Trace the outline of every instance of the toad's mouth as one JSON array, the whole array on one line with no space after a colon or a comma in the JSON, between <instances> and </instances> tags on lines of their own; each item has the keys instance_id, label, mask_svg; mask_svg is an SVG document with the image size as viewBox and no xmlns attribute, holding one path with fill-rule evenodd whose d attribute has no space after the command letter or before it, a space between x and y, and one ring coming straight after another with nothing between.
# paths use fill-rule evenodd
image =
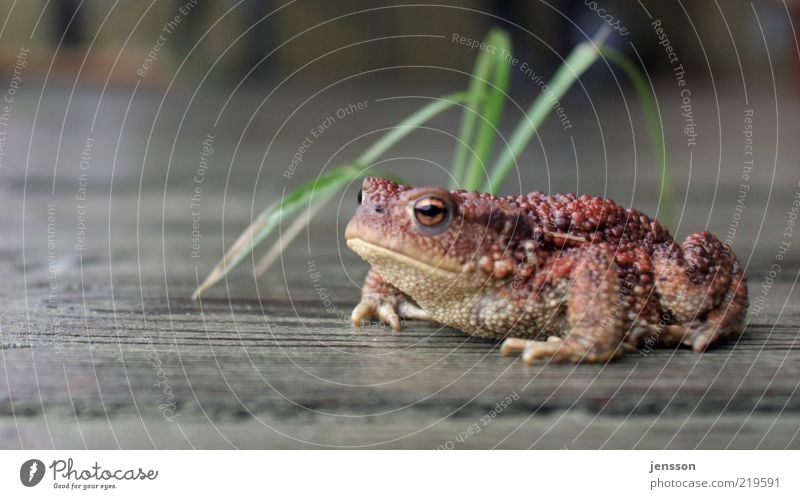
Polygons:
<instances>
[{"instance_id":1,"label":"toad's mouth","mask_svg":"<svg viewBox=\"0 0 800 499\"><path fill-rule=\"evenodd\" d=\"M388 259L397 264L403 265L417 269L424 272L429 275L433 274L446 278L455 278L464 271L463 267L457 262L449 259L442 259L436 264L430 264L421 259L420 255L410 254L391 249L369 242L357 237L347 239L347 245L364 259L374 265L381 266L381 263Z\"/></svg>"}]
</instances>

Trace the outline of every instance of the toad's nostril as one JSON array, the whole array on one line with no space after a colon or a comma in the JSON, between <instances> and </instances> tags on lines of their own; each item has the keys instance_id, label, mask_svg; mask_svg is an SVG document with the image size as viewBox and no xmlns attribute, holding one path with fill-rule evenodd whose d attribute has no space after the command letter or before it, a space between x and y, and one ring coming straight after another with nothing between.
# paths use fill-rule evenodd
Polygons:
<instances>
[{"instance_id":1,"label":"toad's nostril","mask_svg":"<svg viewBox=\"0 0 800 499\"><path fill-rule=\"evenodd\" d=\"M384 207L383 205L378 203L374 203L372 206L374 212L377 213L383 213L384 211Z\"/></svg>"}]
</instances>

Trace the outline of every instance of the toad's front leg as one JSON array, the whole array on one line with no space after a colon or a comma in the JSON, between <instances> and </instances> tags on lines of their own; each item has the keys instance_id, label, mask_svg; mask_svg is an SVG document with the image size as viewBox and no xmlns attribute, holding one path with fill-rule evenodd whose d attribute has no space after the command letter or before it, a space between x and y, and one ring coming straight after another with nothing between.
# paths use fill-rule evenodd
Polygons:
<instances>
[{"instance_id":1,"label":"toad's front leg","mask_svg":"<svg viewBox=\"0 0 800 499\"><path fill-rule=\"evenodd\" d=\"M418 306L416 302L407 295L383 279L381 275L372 267L365 279L360 303L352 311L351 318L354 325L358 327L365 320L376 318L390 325L394 330L398 331L402 330L401 319L432 320L429 314Z\"/></svg>"},{"instance_id":2,"label":"toad's front leg","mask_svg":"<svg viewBox=\"0 0 800 499\"><path fill-rule=\"evenodd\" d=\"M574 258L573 269L570 275L571 283L567 298L567 317L570 330L563 340L553 337L546 341L523 340L518 338L507 338L501 348L501 353L506 356L516 352L522 352L524 362L531 364L538 359L549 358L555 361L574 362L606 362L622 354L622 341L624 337L623 312L619 295L620 291L619 274L612 252L606 244L589 245L582 253L576 253L569 257Z\"/></svg>"}]
</instances>

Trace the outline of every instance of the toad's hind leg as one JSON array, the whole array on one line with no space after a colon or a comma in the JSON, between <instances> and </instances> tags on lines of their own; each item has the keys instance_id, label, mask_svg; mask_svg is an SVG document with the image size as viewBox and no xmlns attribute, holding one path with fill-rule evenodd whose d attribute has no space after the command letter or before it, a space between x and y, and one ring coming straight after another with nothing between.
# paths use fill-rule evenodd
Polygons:
<instances>
[{"instance_id":1,"label":"toad's hind leg","mask_svg":"<svg viewBox=\"0 0 800 499\"><path fill-rule=\"evenodd\" d=\"M570 330L563 340L553 337L545 341L524 340L513 338L506 339L501 348L501 353L505 355L522 351L523 360L530 364L537 359L550 358L556 361L577 362L607 362L623 353L622 341L624 336L622 305L619 298L620 288L619 270L615 262L612 251L604 244L595 244L589 246L580 253L575 253L570 287L567 300L567 317Z\"/></svg>"},{"instance_id":2,"label":"toad's hind leg","mask_svg":"<svg viewBox=\"0 0 800 499\"><path fill-rule=\"evenodd\" d=\"M747 293L746 278L735 256L727 245L708 232L700 232L688 236L681 247L673 243L658 247L654 253L654 269L657 277L655 285L661 309L671 318L671 324L664 328L662 343L667 344L683 343L700 352L721 338L742 333L747 306Z\"/></svg>"},{"instance_id":3,"label":"toad's hind leg","mask_svg":"<svg viewBox=\"0 0 800 499\"><path fill-rule=\"evenodd\" d=\"M365 279L360 303L352 310L351 319L354 325L359 327L365 319L377 318L388 324L398 332L402 329L401 319L432 320L429 314L418 306L416 302L407 295L383 279L377 271L371 268Z\"/></svg>"}]
</instances>

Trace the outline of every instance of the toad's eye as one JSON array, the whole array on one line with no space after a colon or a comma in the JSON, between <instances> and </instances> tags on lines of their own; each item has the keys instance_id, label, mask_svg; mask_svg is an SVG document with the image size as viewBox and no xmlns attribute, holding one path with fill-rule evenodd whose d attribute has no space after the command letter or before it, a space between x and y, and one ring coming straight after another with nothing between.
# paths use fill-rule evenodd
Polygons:
<instances>
[{"instance_id":1,"label":"toad's eye","mask_svg":"<svg viewBox=\"0 0 800 499\"><path fill-rule=\"evenodd\" d=\"M435 227L443 223L449 219L449 209L447 203L443 200L437 197L429 196L417 200L413 208L415 219L421 226L428 227Z\"/></svg>"},{"instance_id":2,"label":"toad's eye","mask_svg":"<svg viewBox=\"0 0 800 499\"><path fill-rule=\"evenodd\" d=\"M363 194L363 190L361 189L359 189L357 196L357 204L360 205L362 204Z\"/></svg>"}]
</instances>

